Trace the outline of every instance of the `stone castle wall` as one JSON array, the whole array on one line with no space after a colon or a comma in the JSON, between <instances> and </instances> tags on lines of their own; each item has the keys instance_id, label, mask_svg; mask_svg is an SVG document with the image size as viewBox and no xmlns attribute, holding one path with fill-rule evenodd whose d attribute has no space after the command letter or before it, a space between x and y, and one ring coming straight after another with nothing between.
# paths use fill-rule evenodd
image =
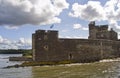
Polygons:
<instances>
[{"instance_id":1,"label":"stone castle wall","mask_svg":"<svg viewBox=\"0 0 120 78\"><path fill-rule=\"evenodd\" d=\"M32 38L33 37L32 41L33 58L34 61L60 61L69 60L77 62L81 62L94 61L107 58L119 57L120 53L120 49L119 44L120 46L120 41L116 40L112 40L107 38L108 39L95 39L97 38L90 30L90 34L89 39L70 39L62 38L58 38L58 31L51 30L47 31L43 30L38 30L33 34ZM107 31L106 28L103 30ZM98 29L101 30L103 29Z\"/></svg>"}]
</instances>

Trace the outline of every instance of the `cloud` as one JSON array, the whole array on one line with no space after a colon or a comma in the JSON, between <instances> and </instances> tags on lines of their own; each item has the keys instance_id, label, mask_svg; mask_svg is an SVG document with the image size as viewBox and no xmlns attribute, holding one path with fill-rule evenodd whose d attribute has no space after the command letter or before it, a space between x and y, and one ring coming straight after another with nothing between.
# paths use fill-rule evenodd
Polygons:
<instances>
[{"instance_id":1,"label":"cloud","mask_svg":"<svg viewBox=\"0 0 120 78\"><path fill-rule=\"evenodd\" d=\"M87 39L87 36L81 36L83 35L79 36L73 36L73 38L78 39Z\"/></svg>"},{"instance_id":2,"label":"cloud","mask_svg":"<svg viewBox=\"0 0 120 78\"><path fill-rule=\"evenodd\" d=\"M19 40L15 41L10 40L6 38L3 38L1 35L0 37L0 49L31 49L32 43L31 39L20 38Z\"/></svg>"},{"instance_id":3,"label":"cloud","mask_svg":"<svg viewBox=\"0 0 120 78\"><path fill-rule=\"evenodd\" d=\"M20 38L15 44L17 45L19 49L31 49L32 44L31 39Z\"/></svg>"},{"instance_id":4,"label":"cloud","mask_svg":"<svg viewBox=\"0 0 120 78\"><path fill-rule=\"evenodd\" d=\"M79 36L60 36L60 38L67 38L70 39L68 38L73 39L88 39L87 36L81 36L83 35Z\"/></svg>"},{"instance_id":5,"label":"cloud","mask_svg":"<svg viewBox=\"0 0 120 78\"><path fill-rule=\"evenodd\" d=\"M7 38L2 38L4 37L0 36L0 44L4 44L5 45L11 43Z\"/></svg>"},{"instance_id":6,"label":"cloud","mask_svg":"<svg viewBox=\"0 0 120 78\"><path fill-rule=\"evenodd\" d=\"M103 7L102 7L100 2L98 1L88 1L88 3L83 5L77 4L79 3L74 3L72 6L72 12L69 13L69 15L73 17L77 17L82 19L91 21L95 20L100 20L105 19L104 15L104 11ZM100 19L98 19L98 18L99 18Z\"/></svg>"},{"instance_id":7,"label":"cloud","mask_svg":"<svg viewBox=\"0 0 120 78\"><path fill-rule=\"evenodd\" d=\"M88 3L83 5L76 3L75 2L72 6L72 10L69 14L69 16L78 18L89 21L108 21L109 25L109 28L112 28L118 32L120 32L120 26L118 25L118 21L120 21L120 1L118 0L109 0L103 5L101 5L101 2L96 0L95 1L91 0L93 1L88 1Z\"/></svg>"},{"instance_id":8,"label":"cloud","mask_svg":"<svg viewBox=\"0 0 120 78\"><path fill-rule=\"evenodd\" d=\"M20 27L16 26L11 26L5 25L4 27L7 29L18 29Z\"/></svg>"},{"instance_id":9,"label":"cloud","mask_svg":"<svg viewBox=\"0 0 120 78\"><path fill-rule=\"evenodd\" d=\"M87 27L83 27L82 30L84 30L88 31L89 29Z\"/></svg>"},{"instance_id":10,"label":"cloud","mask_svg":"<svg viewBox=\"0 0 120 78\"><path fill-rule=\"evenodd\" d=\"M1 35L0 37L0 43L4 42L3 41L3 39Z\"/></svg>"},{"instance_id":11,"label":"cloud","mask_svg":"<svg viewBox=\"0 0 120 78\"><path fill-rule=\"evenodd\" d=\"M89 29L86 27L84 27L80 24L74 24L73 27L75 29L87 30Z\"/></svg>"},{"instance_id":12,"label":"cloud","mask_svg":"<svg viewBox=\"0 0 120 78\"><path fill-rule=\"evenodd\" d=\"M65 33L68 32L70 31L65 29L60 32L63 32Z\"/></svg>"},{"instance_id":13,"label":"cloud","mask_svg":"<svg viewBox=\"0 0 120 78\"><path fill-rule=\"evenodd\" d=\"M73 27L75 29L79 29L83 27L79 24L74 24Z\"/></svg>"},{"instance_id":14,"label":"cloud","mask_svg":"<svg viewBox=\"0 0 120 78\"><path fill-rule=\"evenodd\" d=\"M0 0L0 25L16 26L20 26L26 24L41 25L43 25L55 23L60 23L61 21L60 17L59 19L58 17L63 10L67 8L68 8L69 4L65 1L67 0L43 0L45 1L41 0Z\"/></svg>"}]
</instances>

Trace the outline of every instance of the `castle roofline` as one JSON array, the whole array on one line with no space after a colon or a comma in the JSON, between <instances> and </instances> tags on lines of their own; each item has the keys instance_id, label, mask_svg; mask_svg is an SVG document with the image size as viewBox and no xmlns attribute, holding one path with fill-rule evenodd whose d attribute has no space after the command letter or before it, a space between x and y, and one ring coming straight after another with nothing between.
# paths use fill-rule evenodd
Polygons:
<instances>
[{"instance_id":1,"label":"castle roofline","mask_svg":"<svg viewBox=\"0 0 120 78\"><path fill-rule=\"evenodd\" d=\"M47 30L47 32L58 32L58 30Z\"/></svg>"},{"instance_id":2,"label":"castle roofline","mask_svg":"<svg viewBox=\"0 0 120 78\"><path fill-rule=\"evenodd\" d=\"M58 30L49 30L40 29L36 30L36 32L58 32Z\"/></svg>"},{"instance_id":3,"label":"castle roofline","mask_svg":"<svg viewBox=\"0 0 120 78\"><path fill-rule=\"evenodd\" d=\"M39 29L35 31L59 31L57 30L47 30L43 29Z\"/></svg>"},{"instance_id":4,"label":"castle roofline","mask_svg":"<svg viewBox=\"0 0 120 78\"><path fill-rule=\"evenodd\" d=\"M104 24L106 25L96 25L94 26L103 27L108 27L108 24Z\"/></svg>"}]
</instances>

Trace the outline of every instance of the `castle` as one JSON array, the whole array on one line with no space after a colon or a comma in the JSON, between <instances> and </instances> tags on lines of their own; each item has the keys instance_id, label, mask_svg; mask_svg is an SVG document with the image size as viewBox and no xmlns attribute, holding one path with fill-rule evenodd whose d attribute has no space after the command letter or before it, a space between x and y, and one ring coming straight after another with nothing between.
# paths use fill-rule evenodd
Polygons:
<instances>
[{"instance_id":1,"label":"castle","mask_svg":"<svg viewBox=\"0 0 120 78\"><path fill-rule=\"evenodd\" d=\"M49 61L59 61L70 60L76 62L84 62L95 61L103 59L119 57L120 55L120 42L117 37L117 33L113 30L114 29L108 30L108 25L103 25L97 26L94 21L93 21L89 23L89 35L88 39L72 39L62 38L58 38L58 31L52 30L44 31L46 30L38 30L33 34L32 35L32 41L33 59L35 61L42 61L40 62Z\"/></svg>"}]
</instances>

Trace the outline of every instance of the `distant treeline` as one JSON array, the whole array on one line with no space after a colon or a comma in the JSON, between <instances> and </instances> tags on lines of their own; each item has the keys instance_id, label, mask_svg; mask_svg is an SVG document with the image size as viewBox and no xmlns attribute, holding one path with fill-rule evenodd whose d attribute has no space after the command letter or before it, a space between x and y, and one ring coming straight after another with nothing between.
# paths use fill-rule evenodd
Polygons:
<instances>
[{"instance_id":1,"label":"distant treeline","mask_svg":"<svg viewBox=\"0 0 120 78\"><path fill-rule=\"evenodd\" d=\"M17 49L19 50L13 49L8 49L6 50L0 50L0 54L30 54L31 55L32 54L32 50L30 49L25 50L27 49Z\"/></svg>"}]
</instances>

